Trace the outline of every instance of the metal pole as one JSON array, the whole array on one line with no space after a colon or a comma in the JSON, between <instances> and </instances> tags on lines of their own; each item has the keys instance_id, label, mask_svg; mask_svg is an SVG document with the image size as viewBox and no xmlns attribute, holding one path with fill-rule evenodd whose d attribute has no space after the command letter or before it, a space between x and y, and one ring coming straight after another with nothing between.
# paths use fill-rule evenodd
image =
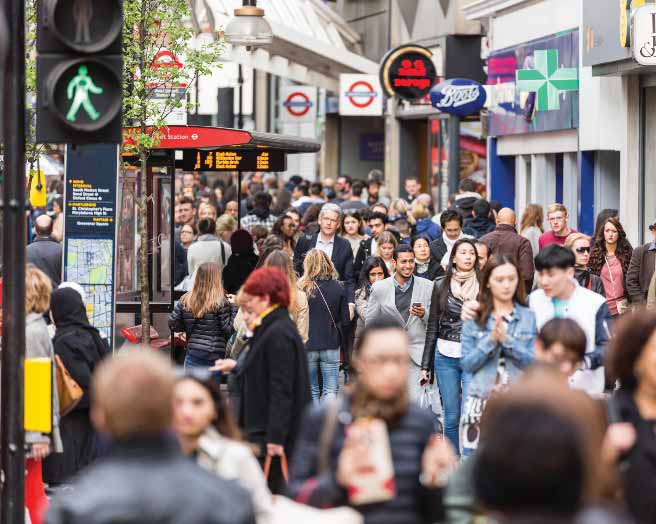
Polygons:
<instances>
[{"instance_id":1,"label":"metal pole","mask_svg":"<svg viewBox=\"0 0 656 524\"><path fill-rule=\"evenodd\" d=\"M242 176L242 172L238 170L237 190L237 194L238 214L237 218L238 224L238 229L242 228L241 227L241 194Z\"/></svg>"},{"instance_id":2,"label":"metal pole","mask_svg":"<svg viewBox=\"0 0 656 524\"><path fill-rule=\"evenodd\" d=\"M460 116L451 115L449 118L448 127L448 181L449 195L457 193L460 180Z\"/></svg>"},{"instance_id":3,"label":"metal pole","mask_svg":"<svg viewBox=\"0 0 656 524\"><path fill-rule=\"evenodd\" d=\"M3 480L0 507L0 523L24 523L24 426L23 403L25 339L25 236L26 228L25 205L25 10L24 0L4 0L4 11L6 19L11 21L8 27L9 46L4 69L4 88L3 127L5 151L5 168L3 180L3 266L3 314L0 427L2 432L0 443Z\"/></svg>"},{"instance_id":4,"label":"metal pole","mask_svg":"<svg viewBox=\"0 0 656 524\"><path fill-rule=\"evenodd\" d=\"M244 92L243 85L244 81L243 74L243 70L241 64L238 67L238 85L239 99L238 112L237 129L243 129L244 125L243 104L243 90Z\"/></svg>"}]
</instances>

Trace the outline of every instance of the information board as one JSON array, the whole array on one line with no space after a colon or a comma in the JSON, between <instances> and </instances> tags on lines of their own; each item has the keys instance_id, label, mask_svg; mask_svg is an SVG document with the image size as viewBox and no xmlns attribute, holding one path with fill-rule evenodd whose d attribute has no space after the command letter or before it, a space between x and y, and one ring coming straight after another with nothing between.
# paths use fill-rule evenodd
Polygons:
<instances>
[{"instance_id":1,"label":"information board","mask_svg":"<svg viewBox=\"0 0 656 524\"><path fill-rule=\"evenodd\" d=\"M99 330L102 337L113 347L115 297L114 293L117 177L118 171L118 146L102 144L75 147L67 146L65 165L65 231L64 254L64 280L78 283L85 290L87 315L91 324Z\"/></svg>"},{"instance_id":2,"label":"information board","mask_svg":"<svg viewBox=\"0 0 656 524\"><path fill-rule=\"evenodd\" d=\"M266 150L262 149L246 150L208 150L188 149L183 151L183 170L188 171L263 171L281 172L286 170L285 152L278 150Z\"/></svg>"}]
</instances>

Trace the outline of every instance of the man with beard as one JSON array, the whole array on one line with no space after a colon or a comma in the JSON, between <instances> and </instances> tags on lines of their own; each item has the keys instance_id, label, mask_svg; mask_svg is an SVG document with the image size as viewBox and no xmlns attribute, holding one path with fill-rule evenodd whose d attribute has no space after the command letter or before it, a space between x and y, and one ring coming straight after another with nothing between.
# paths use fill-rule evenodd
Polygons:
<instances>
[{"instance_id":1,"label":"man with beard","mask_svg":"<svg viewBox=\"0 0 656 524\"><path fill-rule=\"evenodd\" d=\"M408 338L399 319L383 315L367 323L353 355L353 366L357 371L357 379L345 398L317 407L307 415L302 428L291 473L290 489L295 499L316 507L354 506L363 516L365 524L385 524L432 523L443 519L442 491L446 475L454 464L454 453L447 441L436 434L431 413L409 402L407 380L410 362L408 350ZM380 458L373 450L381 447L380 436L377 442L368 442L359 430L361 422L372 419L382 421L387 431L394 478L386 486L393 485L393 495L374 504L356 505L358 492L353 484L355 478L380 469Z\"/></svg>"}]
</instances>

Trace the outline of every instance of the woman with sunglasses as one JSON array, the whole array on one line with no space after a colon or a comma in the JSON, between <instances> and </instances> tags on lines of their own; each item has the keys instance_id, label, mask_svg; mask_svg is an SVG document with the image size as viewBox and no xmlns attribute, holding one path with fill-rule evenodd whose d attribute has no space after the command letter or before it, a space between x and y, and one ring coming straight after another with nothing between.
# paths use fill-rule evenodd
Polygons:
<instances>
[{"instance_id":1,"label":"woman with sunglasses","mask_svg":"<svg viewBox=\"0 0 656 524\"><path fill-rule=\"evenodd\" d=\"M600 277L594 274L588 269L588 265L590 257L591 247L591 238L583 233L574 233L569 236L565 243L565 247L572 251L576 260L575 273L575 277L580 286L588 289L605 296L603 284Z\"/></svg>"},{"instance_id":2,"label":"woman with sunglasses","mask_svg":"<svg viewBox=\"0 0 656 524\"><path fill-rule=\"evenodd\" d=\"M257 524L262 524L270 521L272 516L272 496L261 468L251 449L243 443L238 427L220 390L210 371L197 368L186 368L176 384L173 395L173 428L184 453L194 458L201 467L223 478L236 481L249 492L255 512Z\"/></svg>"}]
</instances>

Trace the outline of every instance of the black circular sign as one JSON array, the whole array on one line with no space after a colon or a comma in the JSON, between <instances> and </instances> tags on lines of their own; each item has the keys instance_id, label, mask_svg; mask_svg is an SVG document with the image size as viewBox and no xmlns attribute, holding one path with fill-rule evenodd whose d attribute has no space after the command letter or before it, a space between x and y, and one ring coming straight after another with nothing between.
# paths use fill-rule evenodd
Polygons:
<instances>
[{"instance_id":1,"label":"black circular sign","mask_svg":"<svg viewBox=\"0 0 656 524\"><path fill-rule=\"evenodd\" d=\"M65 45L78 52L95 53L101 51L113 43L119 36L122 30L122 7L119 0L108 1L82 0L53 0L49 5L49 14L53 30L58 37Z\"/></svg>"},{"instance_id":2,"label":"black circular sign","mask_svg":"<svg viewBox=\"0 0 656 524\"><path fill-rule=\"evenodd\" d=\"M437 79L437 74L435 66L432 60L432 53L424 47L413 45L405 45L388 52L383 59L380 70L380 80L384 90L390 96L395 96L408 100L417 100L427 96Z\"/></svg>"},{"instance_id":3,"label":"black circular sign","mask_svg":"<svg viewBox=\"0 0 656 524\"><path fill-rule=\"evenodd\" d=\"M66 62L53 70L48 80L48 90L49 104L59 118L66 124L76 130L89 132L98 130L104 127L116 117L121 110L122 94L122 87L121 78L106 64L100 59L79 59Z\"/></svg>"}]
</instances>

